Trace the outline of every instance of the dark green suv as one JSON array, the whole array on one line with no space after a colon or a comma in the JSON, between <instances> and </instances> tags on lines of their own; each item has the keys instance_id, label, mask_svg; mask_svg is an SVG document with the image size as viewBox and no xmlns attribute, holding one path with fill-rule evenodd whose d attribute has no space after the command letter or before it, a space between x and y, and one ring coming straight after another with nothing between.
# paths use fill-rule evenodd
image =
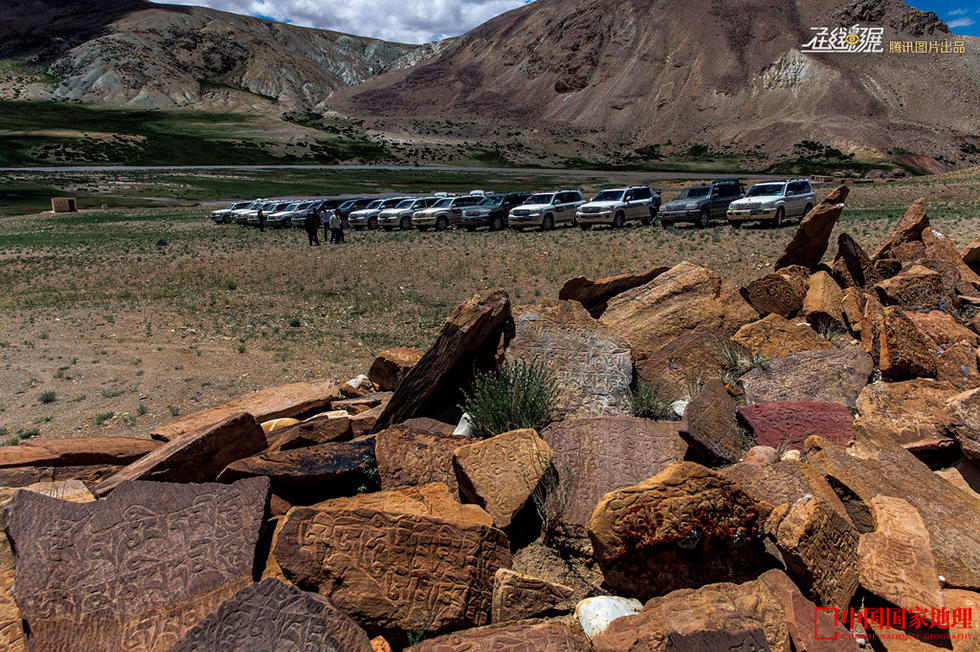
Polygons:
<instances>
[{"instance_id":1,"label":"dark green suv","mask_svg":"<svg viewBox=\"0 0 980 652\"><path fill-rule=\"evenodd\" d=\"M693 185L682 190L674 200L662 205L659 213L662 226L668 227L677 222L692 222L701 228L707 227L712 219L724 219L730 204L744 195L741 183L736 178L724 178L715 180L708 184Z\"/></svg>"}]
</instances>

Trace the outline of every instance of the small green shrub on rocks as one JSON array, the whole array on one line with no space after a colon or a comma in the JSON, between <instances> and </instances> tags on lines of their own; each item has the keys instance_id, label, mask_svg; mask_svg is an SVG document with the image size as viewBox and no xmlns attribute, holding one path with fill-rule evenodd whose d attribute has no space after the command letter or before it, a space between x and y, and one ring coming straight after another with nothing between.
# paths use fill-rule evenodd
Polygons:
<instances>
[{"instance_id":1,"label":"small green shrub on rocks","mask_svg":"<svg viewBox=\"0 0 980 652\"><path fill-rule=\"evenodd\" d=\"M476 376L469 391L464 391L464 403L460 408L469 415L476 437L484 438L512 430L524 428L539 430L550 422L557 398L557 384L552 374L535 361L516 361Z\"/></svg>"}]
</instances>

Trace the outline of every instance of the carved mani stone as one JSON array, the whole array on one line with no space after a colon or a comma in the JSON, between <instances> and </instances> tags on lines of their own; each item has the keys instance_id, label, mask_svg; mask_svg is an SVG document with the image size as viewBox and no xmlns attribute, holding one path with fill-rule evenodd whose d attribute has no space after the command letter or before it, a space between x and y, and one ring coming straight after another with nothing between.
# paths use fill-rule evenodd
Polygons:
<instances>
[{"instance_id":1,"label":"carved mani stone","mask_svg":"<svg viewBox=\"0 0 980 652\"><path fill-rule=\"evenodd\" d=\"M686 407L680 434L688 444L697 459L709 464L724 463L734 463L743 455L737 433L736 406L724 383L720 379L714 378L707 381L700 392Z\"/></svg>"},{"instance_id":2,"label":"carved mani stone","mask_svg":"<svg viewBox=\"0 0 980 652\"><path fill-rule=\"evenodd\" d=\"M747 403L773 403L785 401L821 401L841 403L849 407L853 407L860 391L866 385L875 365L870 356L858 347L849 347L842 350L805 351L776 358L748 372L741 379Z\"/></svg>"},{"instance_id":3,"label":"carved mani stone","mask_svg":"<svg viewBox=\"0 0 980 652\"><path fill-rule=\"evenodd\" d=\"M572 588L535 577L516 572L509 569L501 568L496 572L492 597L492 622L496 624L512 621L571 612L575 606L571 599L573 592Z\"/></svg>"},{"instance_id":4,"label":"carved mani stone","mask_svg":"<svg viewBox=\"0 0 980 652\"><path fill-rule=\"evenodd\" d=\"M268 578L239 591L222 603L220 607L188 632L169 652L209 651L214 652L236 652L244 650L292 650L298 652L371 652L371 645L365 631L346 614L337 609L321 596L309 593L274 578Z\"/></svg>"},{"instance_id":5,"label":"carved mani stone","mask_svg":"<svg viewBox=\"0 0 980 652\"><path fill-rule=\"evenodd\" d=\"M372 633L392 633L401 638L422 629L434 632L484 625L490 622L493 578L498 569L511 564L508 538L500 530L487 526L418 515L391 513L372 508L336 509L322 505L318 508L292 508L282 520L273 539L273 552L286 577L302 585L314 587L333 604L354 618Z\"/></svg>"},{"instance_id":6,"label":"carved mani stone","mask_svg":"<svg viewBox=\"0 0 980 652\"><path fill-rule=\"evenodd\" d=\"M526 620L510 623L498 624L461 631L427 640L409 648L406 652L422 652L497 651L584 652L592 649L583 630L576 623L556 619L554 620Z\"/></svg>"},{"instance_id":7,"label":"carved mani stone","mask_svg":"<svg viewBox=\"0 0 980 652\"><path fill-rule=\"evenodd\" d=\"M854 438L853 417L847 407L839 403L809 402L782 402L754 404L738 408L738 414L748 423L752 430L757 444L778 448L785 447L802 450L804 440L811 435L821 435L839 445L844 446Z\"/></svg>"},{"instance_id":8,"label":"carved mani stone","mask_svg":"<svg viewBox=\"0 0 980 652\"><path fill-rule=\"evenodd\" d=\"M16 582L13 594L29 627L33 649L75 649L84 640L86 650L166 650L224 600L252 581L255 551L268 494L268 479L249 479L230 485L208 484L185 485L156 482L127 482L118 486L105 500L85 503L68 502L26 491L16 493L7 510L7 530L16 551Z\"/></svg>"},{"instance_id":9,"label":"carved mani stone","mask_svg":"<svg viewBox=\"0 0 980 652\"><path fill-rule=\"evenodd\" d=\"M453 465L453 451L467 440L456 436L424 432L403 424L388 428L378 433L375 440L375 453L381 487L386 490L404 486L417 486L435 482L443 482L448 486L452 494L458 498L459 493L457 480Z\"/></svg>"}]
</instances>

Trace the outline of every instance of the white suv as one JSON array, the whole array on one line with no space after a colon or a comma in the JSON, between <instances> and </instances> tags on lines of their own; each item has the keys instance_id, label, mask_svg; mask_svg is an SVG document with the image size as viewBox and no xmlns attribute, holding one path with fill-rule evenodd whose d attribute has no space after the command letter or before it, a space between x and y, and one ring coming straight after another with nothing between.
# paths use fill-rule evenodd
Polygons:
<instances>
[{"instance_id":1,"label":"white suv","mask_svg":"<svg viewBox=\"0 0 980 652\"><path fill-rule=\"evenodd\" d=\"M582 230L588 230L594 224L608 224L616 228L623 227L628 220L638 220L648 225L655 221L660 203L660 197L648 186L636 186L632 187L602 190L588 202L579 207L576 212L576 219Z\"/></svg>"},{"instance_id":2,"label":"white suv","mask_svg":"<svg viewBox=\"0 0 980 652\"><path fill-rule=\"evenodd\" d=\"M767 221L776 227L781 227L785 218L802 218L811 210L816 200L816 196L808 179L796 179L785 181L772 181L757 183L748 190L744 197L731 203L727 210L727 219L733 228L738 228L745 221Z\"/></svg>"},{"instance_id":3,"label":"white suv","mask_svg":"<svg viewBox=\"0 0 980 652\"><path fill-rule=\"evenodd\" d=\"M576 190L564 190L546 193L537 193L533 195L523 204L510 210L508 221L510 227L518 231L529 226L537 226L544 230L553 229L556 224L563 223L574 224L576 209L585 203L582 193Z\"/></svg>"}]
</instances>

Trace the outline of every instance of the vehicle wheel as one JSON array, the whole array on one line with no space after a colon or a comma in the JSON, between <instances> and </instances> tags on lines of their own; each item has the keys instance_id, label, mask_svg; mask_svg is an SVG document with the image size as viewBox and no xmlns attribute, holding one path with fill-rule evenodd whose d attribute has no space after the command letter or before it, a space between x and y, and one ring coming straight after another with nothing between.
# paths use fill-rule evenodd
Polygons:
<instances>
[{"instance_id":1,"label":"vehicle wheel","mask_svg":"<svg viewBox=\"0 0 980 652\"><path fill-rule=\"evenodd\" d=\"M661 224L662 228L669 228L673 226L673 222L668 220L661 220Z\"/></svg>"},{"instance_id":2,"label":"vehicle wheel","mask_svg":"<svg viewBox=\"0 0 980 652\"><path fill-rule=\"evenodd\" d=\"M614 217L612 225L613 228L623 228L625 225L625 216L622 212L618 212Z\"/></svg>"},{"instance_id":3,"label":"vehicle wheel","mask_svg":"<svg viewBox=\"0 0 980 652\"><path fill-rule=\"evenodd\" d=\"M590 230L592 225L590 224L579 224L580 229L584 231Z\"/></svg>"},{"instance_id":4,"label":"vehicle wheel","mask_svg":"<svg viewBox=\"0 0 980 652\"><path fill-rule=\"evenodd\" d=\"M377 230L379 226L378 222L376 218L370 218L368 222L368 228L371 230Z\"/></svg>"},{"instance_id":5,"label":"vehicle wheel","mask_svg":"<svg viewBox=\"0 0 980 652\"><path fill-rule=\"evenodd\" d=\"M554 216L550 215L545 215L541 220L541 231L551 231L555 226L555 220Z\"/></svg>"},{"instance_id":6,"label":"vehicle wheel","mask_svg":"<svg viewBox=\"0 0 980 652\"><path fill-rule=\"evenodd\" d=\"M501 231L504 227L503 220L501 216L495 216L492 220L490 227L490 231Z\"/></svg>"},{"instance_id":7,"label":"vehicle wheel","mask_svg":"<svg viewBox=\"0 0 980 652\"><path fill-rule=\"evenodd\" d=\"M807 215L813 208L812 204L808 203L805 207L805 208L801 216L801 219Z\"/></svg>"},{"instance_id":8,"label":"vehicle wheel","mask_svg":"<svg viewBox=\"0 0 980 652\"><path fill-rule=\"evenodd\" d=\"M773 221L774 228L779 228L783 226L784 216L785 212L783 207L778 207L775 217Z\"/></svg>"},{"instance_id":9,"label":"vehicle wheel","mask_svg":"<svg viewBox=\"0 0 980 652\"><path fill-rule=\"evenodd\" d=\"M710 221L710 213L708 209L702 209L698 219L697 224L698 228L708 228Z\"/></svg>"},{"instance_id":10,"label":"vehicle wheel","mask_svg":"<svg viewBox=\"0 0 980 652\"><path fill-rule=\"evenodd\" d=\"M411 229L411 222L409 218L403 218L400 222L400 227L399 225L400 230L406 231Z\"/></svg>"},{"instance_id":11,"label":"vehicle wheel","mask_svg":"<svg viewBox=\"0 0 980 652\"><path fill-rule=\"evenodd\" d=\"M436 219L435 229L438 231L445 231L449 225L447 217L440 217Z\"/></svg>"}]
</instances>

